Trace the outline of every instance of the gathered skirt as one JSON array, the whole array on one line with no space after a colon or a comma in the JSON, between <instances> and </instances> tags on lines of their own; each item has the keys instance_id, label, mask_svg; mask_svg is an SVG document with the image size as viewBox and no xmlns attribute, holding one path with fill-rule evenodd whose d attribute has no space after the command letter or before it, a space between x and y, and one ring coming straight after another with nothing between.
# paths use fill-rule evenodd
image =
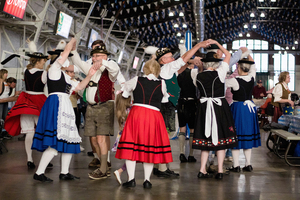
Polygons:
<instances>
[{"instance_id":1,"label":"gathered skirt","mask_svg":"<svg viewBox=\"0 0 300 200\"><path fill-rule=\"evenodd\" d=\"M205 136L205 132L206 126L205 127L206 116L206 112L207 102L199 103L197 108L195 126L193 139L192 148L195 149L210 151L214 151L228 149L235 147L237 144L237 140L234 122L230 108L225 98L220 98L222 102L221 106L213 104L213 108L215 112L218 134L218 142L216 146L212 142L212 138L210 135L208 138Z\"/></svg>"},{"instance_id":2,"label":"gathered skirt","mask_svg":"<svg viewBox=\"0 0 300 200\"><path fill-rule=\"evenodd\" d=\"M234 120L238 139L238 146L237 146L232 149L250 149L254 147L258 147L261 146L261 141L260 132L256 107L254 107L254 112L250 112L248 106L243 104L245 103L243 102L233 102L231 106L231 110L233 115Z\"/></svg>"},{"instance_id":3,"label":"gathered skirt","mask_svg":"<svg viewBox=\"0 0 300 200\"><path fill-rule=\"evenodd\" d=\"M64 101L61 100L69 95L58 96L60 95L53 94L48 97L41 111L40 115L34 136L32 147L34 149L42 152L46 150L49 146L55 149L59 152L64 153L73 153L75 154L80 153L80 145L81 139L78 133L75 122L75 114L73 108L69 99ZM60 109L66 109L66 108L70 111L66 112L61 112ZM69 138L68 135L69 133L72 133ZM67 123L64 122L67 120ZM63 105L59 105L63 103ZM65 130L69 129L69 131Z\"/></svg>"},{"instance_id":4,"label":"gathered skirt","mask_svg":"<svg viewBox=\"0 0 300 200\"><path fill-rule=\"evenodd\" d=\"M12 136L16 136L20 134L21 130L20 121L20 116L23 114L34 115L39 116L42 108L47 98L44 94L33 95L25 92L22 92L19 96L15 104L9 112L5 120L5 125L4 127L7 132Z\"/></svg>"},{"instance_id":5,"label":"gathered skirt","mask_svg":"<svg viewBox=\"0 0 300 200\"><path fill-rule=\"evenodd\" d=\"M115 158L156 164L161 163L168 163L173 161L172 156L169 138L162 115L159 111L144 107L138 106L133 106L130 111L125 124L118 146Z\"/></svg>"}]
</instances>

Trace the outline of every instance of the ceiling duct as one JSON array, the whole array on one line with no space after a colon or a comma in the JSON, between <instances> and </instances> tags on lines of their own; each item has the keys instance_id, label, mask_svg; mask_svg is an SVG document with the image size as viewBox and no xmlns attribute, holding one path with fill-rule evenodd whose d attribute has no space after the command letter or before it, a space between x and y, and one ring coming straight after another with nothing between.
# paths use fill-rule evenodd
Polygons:
<instances>
[{"instance_id":1,"label":"ceiling duct","mask_svg":"<svg viewBox=\"0 0 300 200\"><path fill-rule=\"evenodd\" d=\"M205 23L204 14L204 0L193 0L193 9L195 21L196 31L196 39L197 43L198 43L204 40ZM201 51L203 54L203 50L201 47Z\"/></svg>"}]
</instances>

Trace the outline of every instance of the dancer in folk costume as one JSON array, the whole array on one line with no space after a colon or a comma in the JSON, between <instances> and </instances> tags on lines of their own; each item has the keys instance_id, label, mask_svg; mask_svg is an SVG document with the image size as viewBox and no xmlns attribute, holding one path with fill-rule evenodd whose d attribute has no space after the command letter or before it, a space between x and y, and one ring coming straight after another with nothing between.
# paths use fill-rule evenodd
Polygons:
<instances>
[{"instance_id":1,"label":"dancer in folk costume","mask_svg":"<svg viewBox=\"0 0 300 200\"><path fill-rule=\"evenodd\" d=\"M71 102L69 98L70 93L74 90L77 91L85 88L92 76L100 66L100 63L95 63L87 76L82 82L75 84L75 82L70 80L70 77L63 70L65 65L67 68L69 65L67 58L72 55L70 52L73 46L77 44L74 38L66 45L65 41L60 41L55 51L51 51L47 52L51 55L50 67L47 76L47 83L49 95L42 109L34 136L32 148L42 152L43 154L38 168L33 178L43 182L51 182L52 180L44 175L45 170L48 164L58 152L62 153L61 160L61 171L59 178L63 180L71 180L79 178L69 173L69 166L71 161L72 155L80 152L80 146L81 138L76 127L75 120L75 116Z\"/></svg>"},{"instance_id":2,"label":"dancer in folk costume","mask_svg":"<svg viewBox=\"0 0 300 200\"><path fill-rule=\"evenodd\" d=\"M153 168L153 164L164 163L168 163L173 161L172 157L170 144L168 135L162 115L160 112L161 102L168 102L168 95L166 91L166 86L164 80L159 80L158 78L160 71L160 65L154 60L149 60L144 67L144 77L136 77L126 82L125 83L124 90L122 96L128 98L132 90L133 92L134 102L127 119L119 143L116 155L116 158L125 159L126 166L128 174L128 181L122 185L125 187L135 187L135 170L136 162L143 162L144 170L144 188L151 188L150 177Z\"/></svg>"},{"instance_id":3,"label":"dancer in folk costume","mask_svg":"<svg viewBox=\"0 0 300 200\"><path fill-rule=\"evenodd\" d=\"M117 94L115 102L116 107L116 111L115 111L119 126L120 131L113 146L112 151L115 152L117 151L118 144L123 131L126 120L130 110L131 104L131 99L130 97L126 98L122 97L122 93L118 91L117 90ZM121 179L121 175L125 170L126 172L126 164L124 163L120 169L114 171L114 176L115 174L116 179L121 186L122 183Z\"/></svg>"},{"instance_id":4,"label":"dancer in folk costume","mask_svg":"<svg viewBox=\"0 0 300 200\"><path fill-rule=\"evenodd\" d=\"M233 102L231 105L231 109L235 123L236 130L238 139L238 146L233 148L232 150L234 165L229 169L230 171L239 172L241 171L239 161L240 148L241 150L242 148L246 159L246 165L243 169L243 171L252 171L253 169L250 162L251 156L252 148L255 147L261 146L260 135L257 112L255 104L252 101L252 91L254 86L254 82L256 75L256 71L253 59L250 55L251 51L246 51L248 52L243 53L242 58L247 57L246 59L241 59L238 63L238 72L239 76L230 79L226 79L225 83L226 87L230 88L233 95Z\"/></svg>"},{"instance_id":5,"label":"dancer in folk costume","mask_svg":"<svg viewBox=\"0 0 300 200\"><path fill-rule=\"evenodd\" d=\"M5 128L10 135L15 136L22 134L26 134L25 141L25 148L27 156L27 165L30 170L36 167L33 161L31 148L35 131L35 130L42 107L47 98L44 93L44 87L46 83L47 79L47 72L43 69L46 62L48 58L48 55L44 55L43 53L37 52L36 46L33 41L27 40L29 48L32 53L27 55L30 57L29 62L24 73L24 78L26 91L22 92L18 98L17 101L8 114L5 121ZM48 165L52 167L52 164Z\"/></svg>"},{"instance_id":6,"label":"dancer in folk costume","mask_svg":"<svg viewBox=\"0 0 300 200\"><path fill-rule=\"evenodd\" d=\"M225 88L224 84L226 75L229 68L228 64L230 60L230 53L216 41L209 39L208 43L217 45L225 55L224 62L218 63L223 60L217 58L216 53L212 52L207 53L206 58L202 59L204 71L193 78L195 84L198 88L200 92L200 103L197 109L193 145L193 149L201 149L201 166L198 174L198 178L212 178L211 174L207 173L206 168L206 164L208 159L209 151L216 151L218 159L218 173L215 178L218 179L223 179L223 164L225 156L225 149L231 148L236 146L236 135L233 118L228 104L225 98Z\"/></svg>"}]
</instances>

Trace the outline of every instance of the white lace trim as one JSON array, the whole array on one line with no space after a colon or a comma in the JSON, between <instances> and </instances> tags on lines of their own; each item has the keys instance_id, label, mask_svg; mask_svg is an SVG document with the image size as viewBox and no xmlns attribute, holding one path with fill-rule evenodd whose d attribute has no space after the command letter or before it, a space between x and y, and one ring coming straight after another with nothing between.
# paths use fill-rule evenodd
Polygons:
<instances>
[{"instance_id":1,"label":"white lace trim","mask_svg":"<svg viewBox=\"0 0 300 200\"><path fill-rule=\"evenodd\" d=\"M67 141L71 143L79 143L82 141L80 136L79 136L77 128L75 122L75 116L68 94L57 94L57 95L59 99L59 104L57 122L57 137L59 140L63 140Z\"/></svg>"}]
</instances>

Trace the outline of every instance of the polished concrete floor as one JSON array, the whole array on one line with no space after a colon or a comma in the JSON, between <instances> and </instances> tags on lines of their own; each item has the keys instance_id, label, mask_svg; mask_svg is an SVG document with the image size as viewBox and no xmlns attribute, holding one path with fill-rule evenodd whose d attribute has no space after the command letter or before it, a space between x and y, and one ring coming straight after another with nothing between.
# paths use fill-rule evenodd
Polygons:
<instances>
[{"instance_id":1,"label":"polished concrete floor","mask_svg":"<svg viewBox=\"0 0 300 200\"><path fill-rule=\"evenodd\" d=\"M180 173L180 179L169 179L159 178L153 175L150 177L154 188L146 190L142 188L143 178L143 171L142 164L137 164L136 173L136 179L137 185L135 188L127 189L119 185L113 175L107 179L95 181L88 178L87 174L93 170L87 167L92 158L88 156L85 151L73 157L70 168L70 173L81 177L81 180L67 181L60 181L58 176L60 172L60 156L55 157L52 161L54 165L53 169L46 171L46 175L55 181L51 183L44 183L33 180L33 175L36 170L28 170L26 164L26 157L24 147L24 142L20 141L15 138L5 141L5 143L9 151L0 155L0 200L6 200L53 199L57 200L80 199L103 199L142 200L140 199L153 200L200 199L228 200L241 199L249 200L256 199L269 200L280 199L288 200L295 199L300 199L300 168L294 167L289 167L284 161L267 150L265 143L268 134L262 131L262 147L253 150L252 159L253 172L232 173L229 175L225 175L223 180L219 181L212 179L198 179L197 176L200 165L200 151L195 151L196 163L185 163L181 164L178 159L179 155L178 140L171 140L174 162L170 164L170 168L175 171ZM115 159L113 152L111 156L112 164L112 172L122 165L125 161ZM36 165L40 162L41 153L34 151L33 157ZM83 145L89 152L90 148L87 138L83 138ZM245 160L242 153L240 159L241 165L244 165ZM123 172L121 180L126 181L127 175ZM225 166L231 166L231 162L225 162Z\"/></svg>"}]
</instances>

